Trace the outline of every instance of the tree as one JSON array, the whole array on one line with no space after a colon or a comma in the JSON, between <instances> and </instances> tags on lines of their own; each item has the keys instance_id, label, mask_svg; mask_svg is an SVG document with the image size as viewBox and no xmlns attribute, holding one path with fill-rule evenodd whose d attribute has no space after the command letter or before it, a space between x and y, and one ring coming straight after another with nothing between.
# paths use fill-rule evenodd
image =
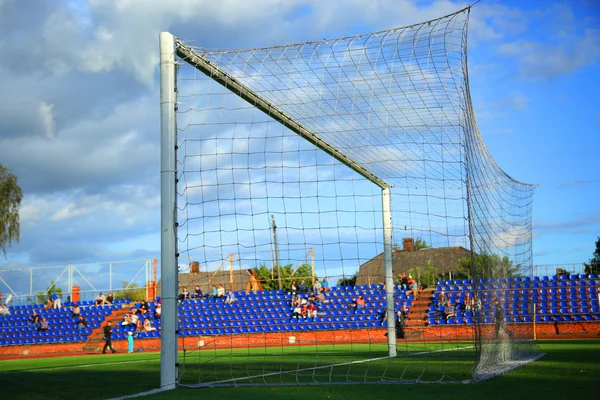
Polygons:
<instances>
[{"instance_id":1,"label":"tree","mask_svg":"<svg viewBox=\"0 0 600 400\"><path fill-rule=\"evenodd\" d=\"M495 253L491 253L484 251L480 254L474 254L473 258L475 262L475 267L473 270L471 263L471 257L465 257L458 260L459 266L456 271L457 277L463 279L472 278L474 274L476 278L487 278L485 279L502 277L504 278L517 276L519 273L520 265L515 266L511 260L506 256L502 257Z\"/></svg>"},{"instance_id":2,"label":"tree","mask_svg":"<svg viewBox=\"0 0 600 400\"><path fill-rule=\"evenodd\" d=\"M441 274L438 268L432 265L431 261L427 261L426 267L418 267L412 268L408 270L408 274L413 276L413 278L416 278L419 283L426 286L435 286L440 279Z\"/></svg>"},{"instance_id":3,"label":"tree","mask_svg":"<svg viewBox=\"0 0 600 400\"><path fill-rule=\"evenodd\" d=\"M129 284L125 281L122 281L122 285L123 289L116 291L115 290L114 299L129 299L133 301L146 300L146 288L140 287L136 284Z\"/></svg>"},{"instance_id":4,"label":"tree","mask_svg":"<svg viewBox=\"0 0 600 400\"><path fill-rule=\"evenodd\" d=\"M292 264L285 265L280 268L275 268L273 269L269 268L263 263L258 268L254 268L257 279L261 284L264 290L277 290L279 287L279 270L281 273L282 288L286 290L291 288L291 282L294 280L298 281L302 279L312 279L312 267L308 264L302 264L294 268ZM307 285L311 286L312 282Z\"/></svg>"},{"instance_id":5,"label":"tree","mask_svg":"<svg viewBox=\"0 0 600 400\"><path fill-rule=\"evenodd\" d=\"M7 248L12 246L13 241L19 242L20 233L19 210L22 198L22 192L17 182L16 176L7 168L0 164L0 247L5 257Z\"/></svg>"},{"instance_id":6,"label":"tree","mask_svg":"<svg viewBox=\"0 0 600 400\"><path fill-rule=\"evenodd\" d=\"M58 298L62 298L63 291L62 288L56 286L56 282L55 281L51 281L50 285L44 290L46 291L40 291L36 294L34 299L37 304L44 304L46 303L48 299L50 294L54 292L55 293L60 297ZM30 300L31 302L31 298L27 298Z\"/></svg>"},{"instance_id":7,"label":"tree","mask_svg":"<svg viewBox=\"0 0 600 400\"><path fill-rule=\"evenodd\" d=\"M430 248L430 247L426 242L426 241L420 238L417 238L415 242L414 246L416 250L420 250L428 248Z\"/></svg>"},{"instance_id":8,"label":"tree","mask_svg":"<svg viewBox=\"0 0 600 400\"><path fill-rule=\"evenodd\" d=\"M337 285L337 286L341 287L350 286L355 286L356 284L358 271L355 274L349 277L344 276L344 277L338 280Z\"/></svg>"},{"instance_id":9,"label":"tree","mask_svg":"<svg viewBox=\"0 0 600 400\"><path fill-rule=\"evenodd\" d=\"M585 271L586 274L600 274L600 237L598 237L596 242L595 243L595 250L593 254L593 258L590 259L589 263L584 263Z\"/></svg>"}]
</instances>

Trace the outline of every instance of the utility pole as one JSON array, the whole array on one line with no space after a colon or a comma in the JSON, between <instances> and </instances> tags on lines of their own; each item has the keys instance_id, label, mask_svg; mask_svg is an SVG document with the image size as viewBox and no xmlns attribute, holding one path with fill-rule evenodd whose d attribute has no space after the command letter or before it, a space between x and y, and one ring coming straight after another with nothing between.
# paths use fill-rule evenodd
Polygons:
<instances>
[{"instance_id":1,"label":"utility pole","mask_svg":"<svg viewBox=\"0 0 600 400\"><path fill-rule=\"evenodd\" d=\"M281 271L279 259L279 255L277 237L276 231L277 227L275 221L274 215L272 215L272 225L274 241L275 255L275 263L277 268L278 278L278 284L280 291L282 288Z\"/></svg>"}]
</instances>

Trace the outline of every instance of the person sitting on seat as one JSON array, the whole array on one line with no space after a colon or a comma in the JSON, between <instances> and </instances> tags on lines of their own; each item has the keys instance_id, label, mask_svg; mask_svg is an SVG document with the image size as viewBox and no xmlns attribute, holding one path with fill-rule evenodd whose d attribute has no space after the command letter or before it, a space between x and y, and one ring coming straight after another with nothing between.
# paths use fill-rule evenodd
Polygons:
<instances>
[{"instance_id":1,"label":"person sitting on seat","mask_svg":"<svg viewBox=\"0 0 600 400\"><path fill-rule=\"evenodd\" d=\"M225 290L222 284L218 284L217 292L217 296L218 298L222 298L225 297Z\"/></svg>"},{"instance_id":2,"label":"person sitting on seat","mask_svg":"<svg viewBox=\"0 0 600 400\"><path fill-rule=\"evenodd\" d=\"M322 285L317 278L316 280L315 278L315 284L314 282L313 287L312 289L315 294L320 293L322 289Z\"/></svg>"},{"instance_id":3,"label":"person sitting on seat","mask_svg":"<svg viewBox=\"0 0 600 400\"><path fill-rule=\"evenodd\" d=\"M358 310L362 309L366 307L366 301L365 301L363 296L361 295L359 295L355 301L355 302L350 304L349 307L349 308Z\"/></svg>"},{"instance_id":4,"label":"person sitting on seat","mask_svg":"<svg viewBox=\"0 0 600 400\"><path fill-rule=\"evenodd\" d=\"M327 277L324 277L322 282L321 285L321 291L325 293L329 291L330 290L329 283L327 279Z\"/></svg>"},{"instance_id":5,"label":"person sitting on seat","mask_svg":"<svg viewBox=\"0 0 600 400\"><path fill-rule=\"evenodd\" d=\"M308 288L307 287L304 278L299 285L297 287L297 292L301 294L307 293L308 292Z\"/></svg>"},{"instance_id":6,"label":"person sitting on seat","mask_svg":"<svg viewBox=\"0 0 600 400\"><path fill-rule=\"evenodd\" d=\"M8 316L10 315L10 311L6 305L0 305L0 315L3 316Z\"/></svg>"},{"instance_id":7,"label":"person sitting on seat","mask_svg":"<svg viewBox=\"0 0 600 400\"><path fill-rule=\"evenodd\" d=\"M145 332L157 331L156 330L156 328L152 326L150 319L146 318L148 319L145 319L143 326Z\"/></svg>"},{"instance_id":8,"label":"person sitting on seat","mask_svg":"<svg viewBox=\"0 0 600 400\"><path fill-rule=\"evenodd\" d=\"M114 301L114 297L113 293L108 293L105 300L105 304L111 305Z\"/></svg>"},{"instance_id":9,"label":"person sitting on seat","mask_svg":"<svg viewBox=\"0 0 600 400\"><path fill-rule=\"evenodd\" d=\"M97 306L106 304L106 299L102 292L101 291L96 299L95 298L94 305L96 305Z\"/></svg>"},{"instance_id":10,"label":"person sitting on seat","mask_svg":"<svg viewBox=\"0 0 600 400\"><path fill-rule=\"evenodd\" d=\"M30 318L30 327L36 328L36 329L40 327L41 323L41 321L40 316L35 312L37 311L33 311L32 315Z\"/></svg>"},{"instance_id":11,"label":"person sitting on seat","mask_svg":"<svg viewBox=\"0 0 600 400\"><path fill-rule=\"evenodd\" d=\"M160 302L156 307L154 311L154 319L159 320L161 318L162 310Z\"/></svg>"},{"instance_id":12,"label":"person sitting on seat","mask_svg":"<svg viewBox=\"0 0 600 400\"><path fill-rule=\"evenodd\" d=\"M193 297L197 299L203 299L203 294L202 290L201 290L199 285L195 285L195 287Z\"/></svg>"},{"instance_id":13,"label":"person sitting on seat","mask_svg":"<svg viewBox=\"0 0 600 400\"><path fill-rule=\"evenodd\" d=\"M59 311L62 307L62 305L60 297L54 292L52 292L50 296L50 298L52 301L53 305L53 309L58 309Z\"/></svg>"},{"instance_id":14,"label":"person sitting on seat","mask_svg":"<svg viewBox=\"0 0 600 400\"><path fill-rule=\"evenodd\" d=\"M81 315L79 315L77 320L76 323L76 328L79 332L79 330L84 330L86 327L87 329L87 322L83 316Z\"/></svg>"},{"instance_id":15,"label":"person sitting on seat","mask_svg":"<svg viewBox=\"0 0 600 400\"><path fill-rule=\"evenodd\" d=\"M42 318L41 323L42 324L38 327L38 331L45 331L49 329L49 323L47 319L46 318Z\"/></svg>"},{"instance_id":16,"label":"person sitting on seat","mask_svg":"<svg viewBox=\"0 0 600 400\"><path fill-rule=\"evenodd\" d=\"M318 312L317 308L314 303L311 302L307 307L307 314L308 318L317 318L318 314Z\"/></svg>"},{"instance_id":17,"label":"person sitting on seat","mask_svg":"<svg viewBox=\"0 0 600 400\"><path fill-rule=\"evenodd\" d=\"M73 308L72 309L72 317L77 318L80 316L81 312L81 310L78 304L74 304Z\"/></svg>"},{"instance_id":18,"label":"person sitting on seat","mask_svg":"<svg viewBox=\"0 0 600 400\"><path fill-rule=\"evenodd\" d=\"M419 291L419 287L415 279L410 275L409 274L408 281L408 289L406 292L407 297L408 295L413 294L415 298L415 300L418 296Z\"/></svg>"},{"instance_id":19,"label":"person sitting on seat","mask_svg":"<svg viewBox=\"0 0 600 400\"><path fill-rule=\"evenodd\" d=\"M455 316L455 310L454 306L450 303L450 300L448 300L447 303L444 308L443 315L446 320L447 320L451 317Z\"/></svg>"},{"instance_id":20,"label":"person sitting on seat","mask_svg":"<svg viewBox=\"0 0 600 400\"><path fill-rule=\"evenodd\" d=\"M237 300L234 293L231 291L229 291L225 300L225 304L232 304L236 302Z\"/></svg>"},{"instance_id":21,"label":"person sitting on seat","mask_svg":"<svg viewBox=\"0 0 600 400\"><path fill-rule=\"evenodd\" d=\"M184 287L181 294L179 294L178 298L178 302L180 303L182 302L190 299L190 294L187 288L185 287Z\"/></svg>"}]
</instances>

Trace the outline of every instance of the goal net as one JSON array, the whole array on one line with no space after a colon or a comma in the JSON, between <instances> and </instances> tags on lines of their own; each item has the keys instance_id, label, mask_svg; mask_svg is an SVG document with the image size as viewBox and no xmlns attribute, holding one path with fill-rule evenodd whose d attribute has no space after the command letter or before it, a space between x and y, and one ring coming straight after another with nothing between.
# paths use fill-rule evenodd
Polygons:
<instances>
[{"instance_id":1,"label":"goal net","mask_svg":"<svg viewBox=\"0 0 600 400\"><path fill-rule=\"evenodd\" d=\"M163 242L161 293L163 305L162 338L162 369L171 371L178 362L177 376L163 371L162 385L170 385L171 379L187 387L297 384L419 382L456 382L485 379L536 358L529 299L521 288L531 277L531 202L533 187L514 180L499 168L488 153L476 125L469 93L466 51L469 8L444 17L412 26L336 39L244 50L218 50L194 47L167 33L161 34L161 66Z\"/></svg>"}]
</instances>

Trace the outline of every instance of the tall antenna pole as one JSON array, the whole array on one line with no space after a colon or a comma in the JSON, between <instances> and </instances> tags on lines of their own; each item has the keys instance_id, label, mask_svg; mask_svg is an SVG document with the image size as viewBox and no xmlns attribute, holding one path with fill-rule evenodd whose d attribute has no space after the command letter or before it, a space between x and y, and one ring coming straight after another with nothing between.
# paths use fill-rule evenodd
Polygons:
<instances>
[{"instance_id":1,"label":"tall antenna pole","mask_svg":"<svg viewBox=\"0 0 600 400\"><path fill-rule=\"evenodd\" d=\"M280 291L282 288L281 269L280 265L279 256L277 236L276 232L277 228L275 221L274 215L272 215L272 225L274 240L275 256L275 260L278 276L278 284Z\"/></svg>"}]
</instances>

